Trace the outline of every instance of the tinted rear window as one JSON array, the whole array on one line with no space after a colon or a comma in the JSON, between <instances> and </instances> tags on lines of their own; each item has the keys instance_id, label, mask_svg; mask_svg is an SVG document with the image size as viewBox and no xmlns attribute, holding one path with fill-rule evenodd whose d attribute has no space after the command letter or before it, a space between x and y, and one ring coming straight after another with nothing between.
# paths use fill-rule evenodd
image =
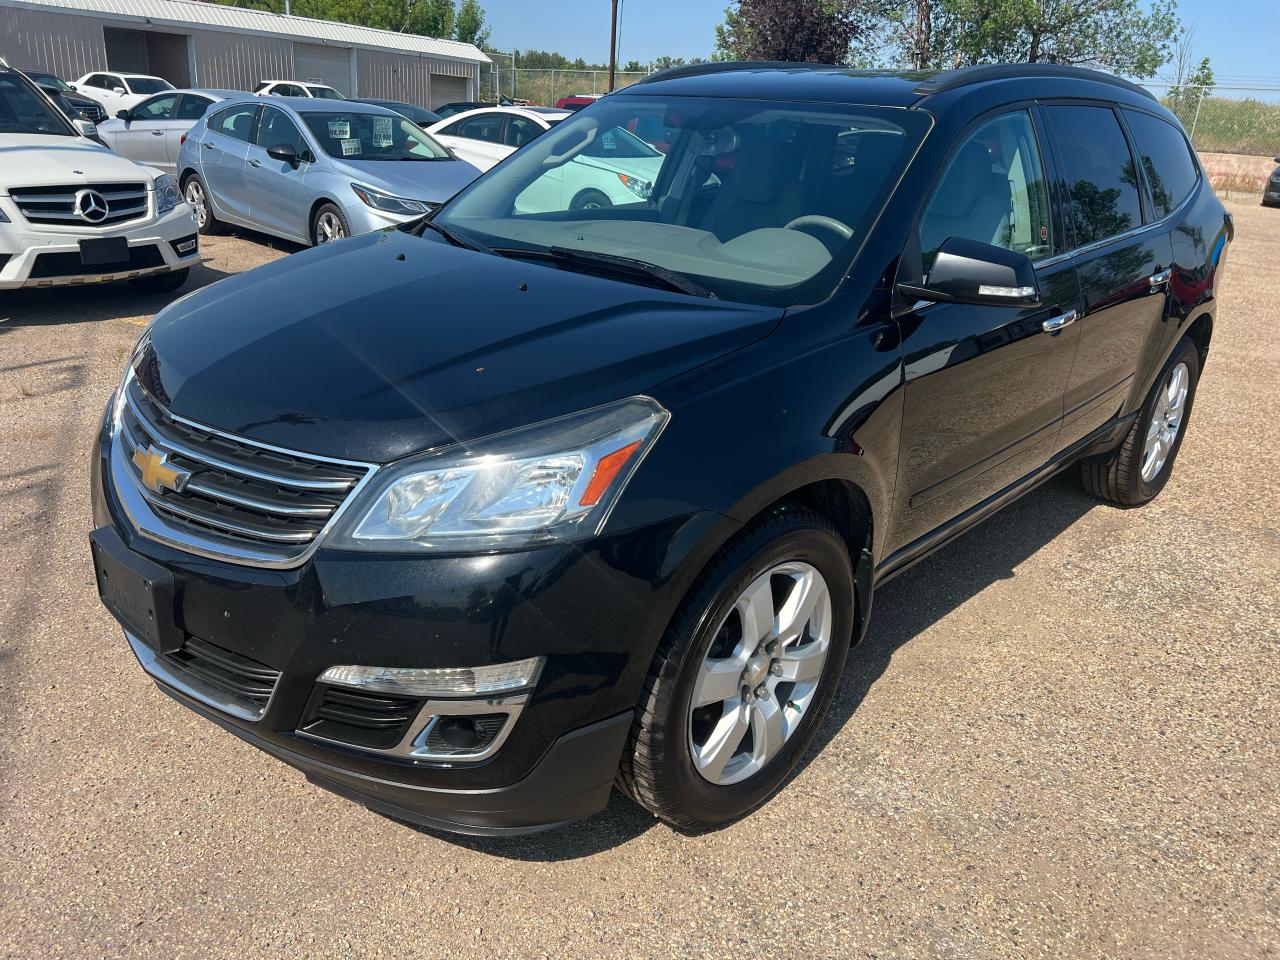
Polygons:
<instances>
[{"instance_id":1,"label":"tinted rear window","mask_svg":"<svg viewBox=\"0 0 1280 960\"><path fill-rule=\"evenodd\" d=\"M1075 245L1086 245L1134 229L1142 224L1141 205L1137 174L1124 134L1111 108L1083 106L1050 106L1047 112L1063 163L1063 176L1071 192Z\"/></svg>"},{"instance_id":2,"label":"tinted rear window","mask_svg":"<svg viewBox=\"0 0 1280 960\"><path fill-rule=\"evenodd\" d=\"M1125 110L1125 116L1151 188L1155 215L1158 219L1166 216L1179 206L1193 190L1198 180L1198 172L1185 138L1181 131L1166 121L1148 114Z\"/></svg>"}]
</instances>

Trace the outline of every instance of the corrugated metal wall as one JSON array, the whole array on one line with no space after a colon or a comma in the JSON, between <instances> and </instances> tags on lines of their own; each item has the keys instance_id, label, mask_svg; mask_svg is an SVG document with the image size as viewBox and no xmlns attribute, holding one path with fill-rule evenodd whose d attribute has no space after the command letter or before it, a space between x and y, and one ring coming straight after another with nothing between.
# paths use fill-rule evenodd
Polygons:
<instances>
[{"instance_id":1,"label":"corrugated metal wall","mask_svg":"<svg viewBox=\"0 0 1280 960\"><path fill-rule=\"evenodd\" d=\"M273 79L289 79L293 77L293 55L291 42L272 38L248 36L218 31L192 31L195 36L195 82L197 86L252 91L259 81Z\"/></svg>"},{"instance_id":2,"label":"corrugated metal wall","mask_svg":"<svg viewBox=\"0 0 1280 960\"><path fill-rule=\"evenodd\" d=\"M101 21L83 17L58 14L35 10L4 8L0 16L0 55L15 67L54 73L71 82L90 71L102 69L106 64L106 53Z\"/></svg>"},{"instance_id":3,"label":"corrugated metal wall","mask_svg":"<svg viewBox=\"0 0 1280 960\"><path fill-rule=\"evenodd\" d=\"M140 25L92 17L0 6L0 54L14 66L47 71L73 82L83 74L108 68L102 25L131 29ZM194 37L193 83L198 86L250 90L261 80L294 78L293 44L290 40L195 28L185 32ZM401 100L432 106L431 74L466 78L472 97L478 85L478 66L470 63L357 48L358 96Z\"/></svg>"}]
</instances>

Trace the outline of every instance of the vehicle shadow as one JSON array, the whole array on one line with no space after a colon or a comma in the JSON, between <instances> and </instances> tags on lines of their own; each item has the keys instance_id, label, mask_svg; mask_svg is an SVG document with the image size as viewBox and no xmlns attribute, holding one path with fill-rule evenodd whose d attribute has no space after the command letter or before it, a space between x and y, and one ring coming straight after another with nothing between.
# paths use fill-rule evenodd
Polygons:
<instances>
[{"instance_id":1,"label":"vehicle shadow","mask_svg":"<svg viewBox=\"0 0 1280 960\"><path fill-rule=\"evenodd\" d=\"M852 651L833 703L813 742L791 776L793 780L846 725L875 683L884 674L897 650L991 584L1015 576L1015 568L1100 503L1082 490L1071 470L1001 511L998 515L948 545L877 592L871 626L865 640ZM592 855L634 839L659 823L654 817L615 791L606 810L585 821L544 834L507 838L468 837L409 827L480 853L507 859L543 862L570 860Z\"/></svg>"},{"instance_id":2,"label":"vehicle shadow","mask_svg":"<svg viewBox=\"0 0 1280 960\"><path fill-rule=\"evenodd\" d=\"M205 262L192 268L188 281L178 290L160 294L148 294L136 290L125 281L86 285L0 291L0 336L19 327L48 326L99 322L128 317L152 316L179 297L232 275Z\"/></svg>"}]
</instances>

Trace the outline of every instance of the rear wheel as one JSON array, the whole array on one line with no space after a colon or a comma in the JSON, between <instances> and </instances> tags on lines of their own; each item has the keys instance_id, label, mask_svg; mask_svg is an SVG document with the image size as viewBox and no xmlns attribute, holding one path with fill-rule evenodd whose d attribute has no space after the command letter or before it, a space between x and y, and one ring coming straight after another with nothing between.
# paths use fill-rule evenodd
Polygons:
<instances>
[{"instance_id":1,"label":"rear wheel","mask_svg":"<svg viewBox=\"0 0 1280 960\"><path fill-rule=\"evenodd\" d=\"M1200 356L1194 341L1184 337L1157 378L1132 427L1119 448L1106 456L1081 461L1081 477L1084 487L1094 495L1122 506L1135 506L1145 504L1157 496L1169 479L1186 430L1200 373Z\"/></svg>"},{"instance_id":2,"label":"rear wheel","mask_svg":"<svg viewBox=\"0 0 1280 960\"><path fill-rule=\"evenodd\" d=\"M318 208L313 218L311 234L313 245L317 245L338 241L351 235L350 227L344 215L339 207L331 203L325 203Z\"/></svg>"},{"instance_id":3,"label":"rear wheel","mask_svg":"<svg viewBox=\"0 0 1280 960\"><path fill-rule=\"evenodd\" d=\"M129 283L135 289L145 293L163 293L175 291L181 287L187 282L190 271L189 267L171 272L130 279Z\"/></svg>"},{"instance_id":4,"label":"rear wheel","mask_svg":"<svg viewBox=\"0 0 1280 960\"><path fill-rule=\"evenodd\" d=\"M198 232L203 235L215 235L223 232L223 226L213 215L205 186L199 176L191 173L183 185L183 194L188 204L192 207L196 217Z\"/></svg>"},{"instance_id":5,"label":"rear wheel","mask_svg":"<svg viewBox=\"0 0 1280 960\"><path fill-rule=\"evenodd\" d=\"M715 558L668 631L654 658L619 775L619 784L632 798L672 825L692 829L714 828L747 814L773 796L792 771L828 709L845 660L852 632L854 607L852 571L844 540L825 518L807 510L785 507L740 537Z\"/></svg>"}]
</instances>

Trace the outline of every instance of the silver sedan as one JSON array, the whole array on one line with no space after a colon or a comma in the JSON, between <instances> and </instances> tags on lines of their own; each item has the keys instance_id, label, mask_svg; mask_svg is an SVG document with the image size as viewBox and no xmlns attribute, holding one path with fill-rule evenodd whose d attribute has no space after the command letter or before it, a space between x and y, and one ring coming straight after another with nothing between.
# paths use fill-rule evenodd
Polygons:
<instances>
[{"instance_id":1,"label":"silver sedan","mask_svg":"<svg viewBox=\"0 0 1280 960\"><path fill-rule=\"evenodd\" d=\"M244 96L242 92L209 88L171 90L149 97L130 109L121 111L98 125L97 132L102 141L115 152L129 159L171 173L175 172L183 134L190 130L212 105L232 97Z\"/></svg>"}]
</instances>

